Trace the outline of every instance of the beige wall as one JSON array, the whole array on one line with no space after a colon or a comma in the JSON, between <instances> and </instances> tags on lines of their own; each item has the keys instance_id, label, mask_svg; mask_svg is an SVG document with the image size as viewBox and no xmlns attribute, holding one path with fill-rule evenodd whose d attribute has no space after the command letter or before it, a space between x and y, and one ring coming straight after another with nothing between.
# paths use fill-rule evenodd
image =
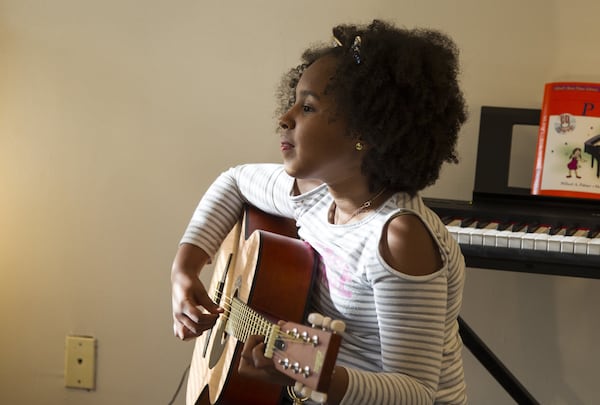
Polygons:
<instances>
[{"instance_id":1,"label":"beige wall","mask_svg":"<svg viewBox=\"0 0 600 405\"><path fill-rule=\"evenodd\" d=\"M598 50L600 3L590 0L521 1L441 0L402 1L312 0L213 1L59 0L52 1L0 0L0 404L167 404L191 355L192 347L171 337L169 268L179 238L200 195L217 173L241 161L279 161L273 116L273 91L281 73L296 62L305 44L330 38L330 26L340 22L365 22L377 16L408 26L429 26L442 29L454 37L462 50L463 84L472 115L460 139L461 165L445 169L439 183L425 193L430 196L469 199L473 185L480 105L539 107L544 82L555 80L600 80ZM598 400L597 365L600 361L596 342L600 329L595 323L600 283L596 281L470 270L463 314L544 404L588 404ZM64 337L70 333L94 335L98 340L97 390L91 392L63 388ZM472 404L508 404L512 402L468 353L464 354Z\"/></svg>"}]
</instances>

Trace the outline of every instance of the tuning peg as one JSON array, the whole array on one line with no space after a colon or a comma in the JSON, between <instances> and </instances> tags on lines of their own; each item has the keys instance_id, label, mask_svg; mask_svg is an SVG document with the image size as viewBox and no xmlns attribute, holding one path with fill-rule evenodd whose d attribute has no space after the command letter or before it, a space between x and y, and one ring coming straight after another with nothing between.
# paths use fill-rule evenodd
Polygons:
<instances>
[{"instance_id":1,"label":"tuning peg","mask_svg":"<svg viewBox=\"0 0 600 405\"><path fill-rule=\"evenodd\" d=\"M343 333L345 330L345 322L344 322L340 320L333 320L330 325L331 330L336 333Z\"/></svg>"},{"instance_id":2,"label":"tuning peg","mask_svg":"<svg viewBox=\"0 0 600 405\"><path fill-rule=\"evenodd\" d=\"M320 327L325 330L328 330L331 322L332 321L330 317L326 317L318 313L312 313L308 315L308 320L312 325L314 327Z\"/></svg>"},{"instance_id":3,"label":"tuning peg","mask_svg":"<svg viewBox=\"0 0 600 405\"><path fill-rule=\"evenodd\" d=\"M310 313L307 318L309 323L311 323L313 327L321 326L323 322L323 317L321 314L317 313Z\"/></svg>"},{"instance_id":4,"label":"tuning peg","mask_svg":"<svg viewBox=\"0 0 600 405\"><path fill-rule=\"evenodd\" d=\"M302 370L302 375L306 378L310 377L312 373L311 372L311 368L308 366L304 366Z\"/></svg>"},{"instance_id":5,"label":"tuning peg","mask_svg":"<svg viewBox=\"0 0 600 405\"><path fill-rule=\"evenodd\" d=\"M345 323L340 320L333 320L329 317L325 317L318 313L310 313L308 316L308 322L312 324L312 327L320 327L326 330L331 330L336 333L343 333L345 330Z\"/></svg>"},{"instance_id":6,"label":"tuning peg","mask_svg":"<svg viewBox=\"0 0 600 405\"><path fill-rule=\"evenodd\" d=\"M330 325L332 320L330 317L325 316L323 319L323 321L321 327L324 330L328 330L330 329Z\"/></svg>"}]
</instances>

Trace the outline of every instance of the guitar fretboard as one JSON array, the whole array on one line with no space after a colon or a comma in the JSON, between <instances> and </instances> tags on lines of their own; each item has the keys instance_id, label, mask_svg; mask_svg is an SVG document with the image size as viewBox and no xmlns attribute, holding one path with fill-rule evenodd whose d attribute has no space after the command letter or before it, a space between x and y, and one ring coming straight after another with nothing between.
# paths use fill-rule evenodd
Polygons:
<instances>
[{"instance_id":1,"label":"guitar fretboard","mask_svg":"<svg viewBox=\"0 0 600 405\"><path fill-rule=\"evenodd\" d=\"M236 298L232 298L230 304L230 308L225 331L233 336L238 340L242 342L246 342L247 338L252 335L261 335L266 337L265 341L266 345L265 356L269 358L272 357L273 349L275 345L275 341L279 333L279 327L266 319L246 304Z\"/></svg>"}]
</instances>

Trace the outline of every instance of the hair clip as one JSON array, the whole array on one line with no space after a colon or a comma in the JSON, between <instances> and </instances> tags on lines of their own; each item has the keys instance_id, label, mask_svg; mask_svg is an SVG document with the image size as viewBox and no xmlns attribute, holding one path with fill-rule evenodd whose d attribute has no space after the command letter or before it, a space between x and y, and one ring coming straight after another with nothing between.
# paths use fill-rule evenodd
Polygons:
<instances>
[{"instance_id":1,"label":"hair clip","mask_svg":"<svg viewBox=\"0 0 600 405\"><path fill-rule=\"evenodd\" d=\"M341 42L337 37L333 36L333 46L336 47L341 47L343 46Z\"/></svg>"},{"instance_id":2,"label":"hair clip","mask_svg":"<svg viewBox=\"0 0 600 405\"><path fill-rule=\"evenodd\" d=\"M360 64L361 62L360 50L361 42L361 37L357 35L354 40L353 44L351 47L352 53L355 60L356 64Z\"/></svg>"}]
</instances>

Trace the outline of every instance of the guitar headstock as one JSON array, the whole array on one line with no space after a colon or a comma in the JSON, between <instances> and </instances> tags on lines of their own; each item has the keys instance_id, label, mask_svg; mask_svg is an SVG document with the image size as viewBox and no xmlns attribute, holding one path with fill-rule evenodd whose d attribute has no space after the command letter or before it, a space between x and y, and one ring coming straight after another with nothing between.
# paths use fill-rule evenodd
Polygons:
<instances>
[{"instance_id":1,"label":"guitar headstock","mask_svg":"<svg viewBox=\"0 0 600 405\"><path fill-rule=\"evenodd\" d=\"M344 331L345 325L340 321L332 321L317 314L310 314L309 320L313 325L312 327L292 322L284 322L279 324L280 332L276 341L273 359L275 366L278 370L292 378L304 386L312 390L326 392L330 382L341 341L340 333Z\"/></svg>"}]
</instances>

